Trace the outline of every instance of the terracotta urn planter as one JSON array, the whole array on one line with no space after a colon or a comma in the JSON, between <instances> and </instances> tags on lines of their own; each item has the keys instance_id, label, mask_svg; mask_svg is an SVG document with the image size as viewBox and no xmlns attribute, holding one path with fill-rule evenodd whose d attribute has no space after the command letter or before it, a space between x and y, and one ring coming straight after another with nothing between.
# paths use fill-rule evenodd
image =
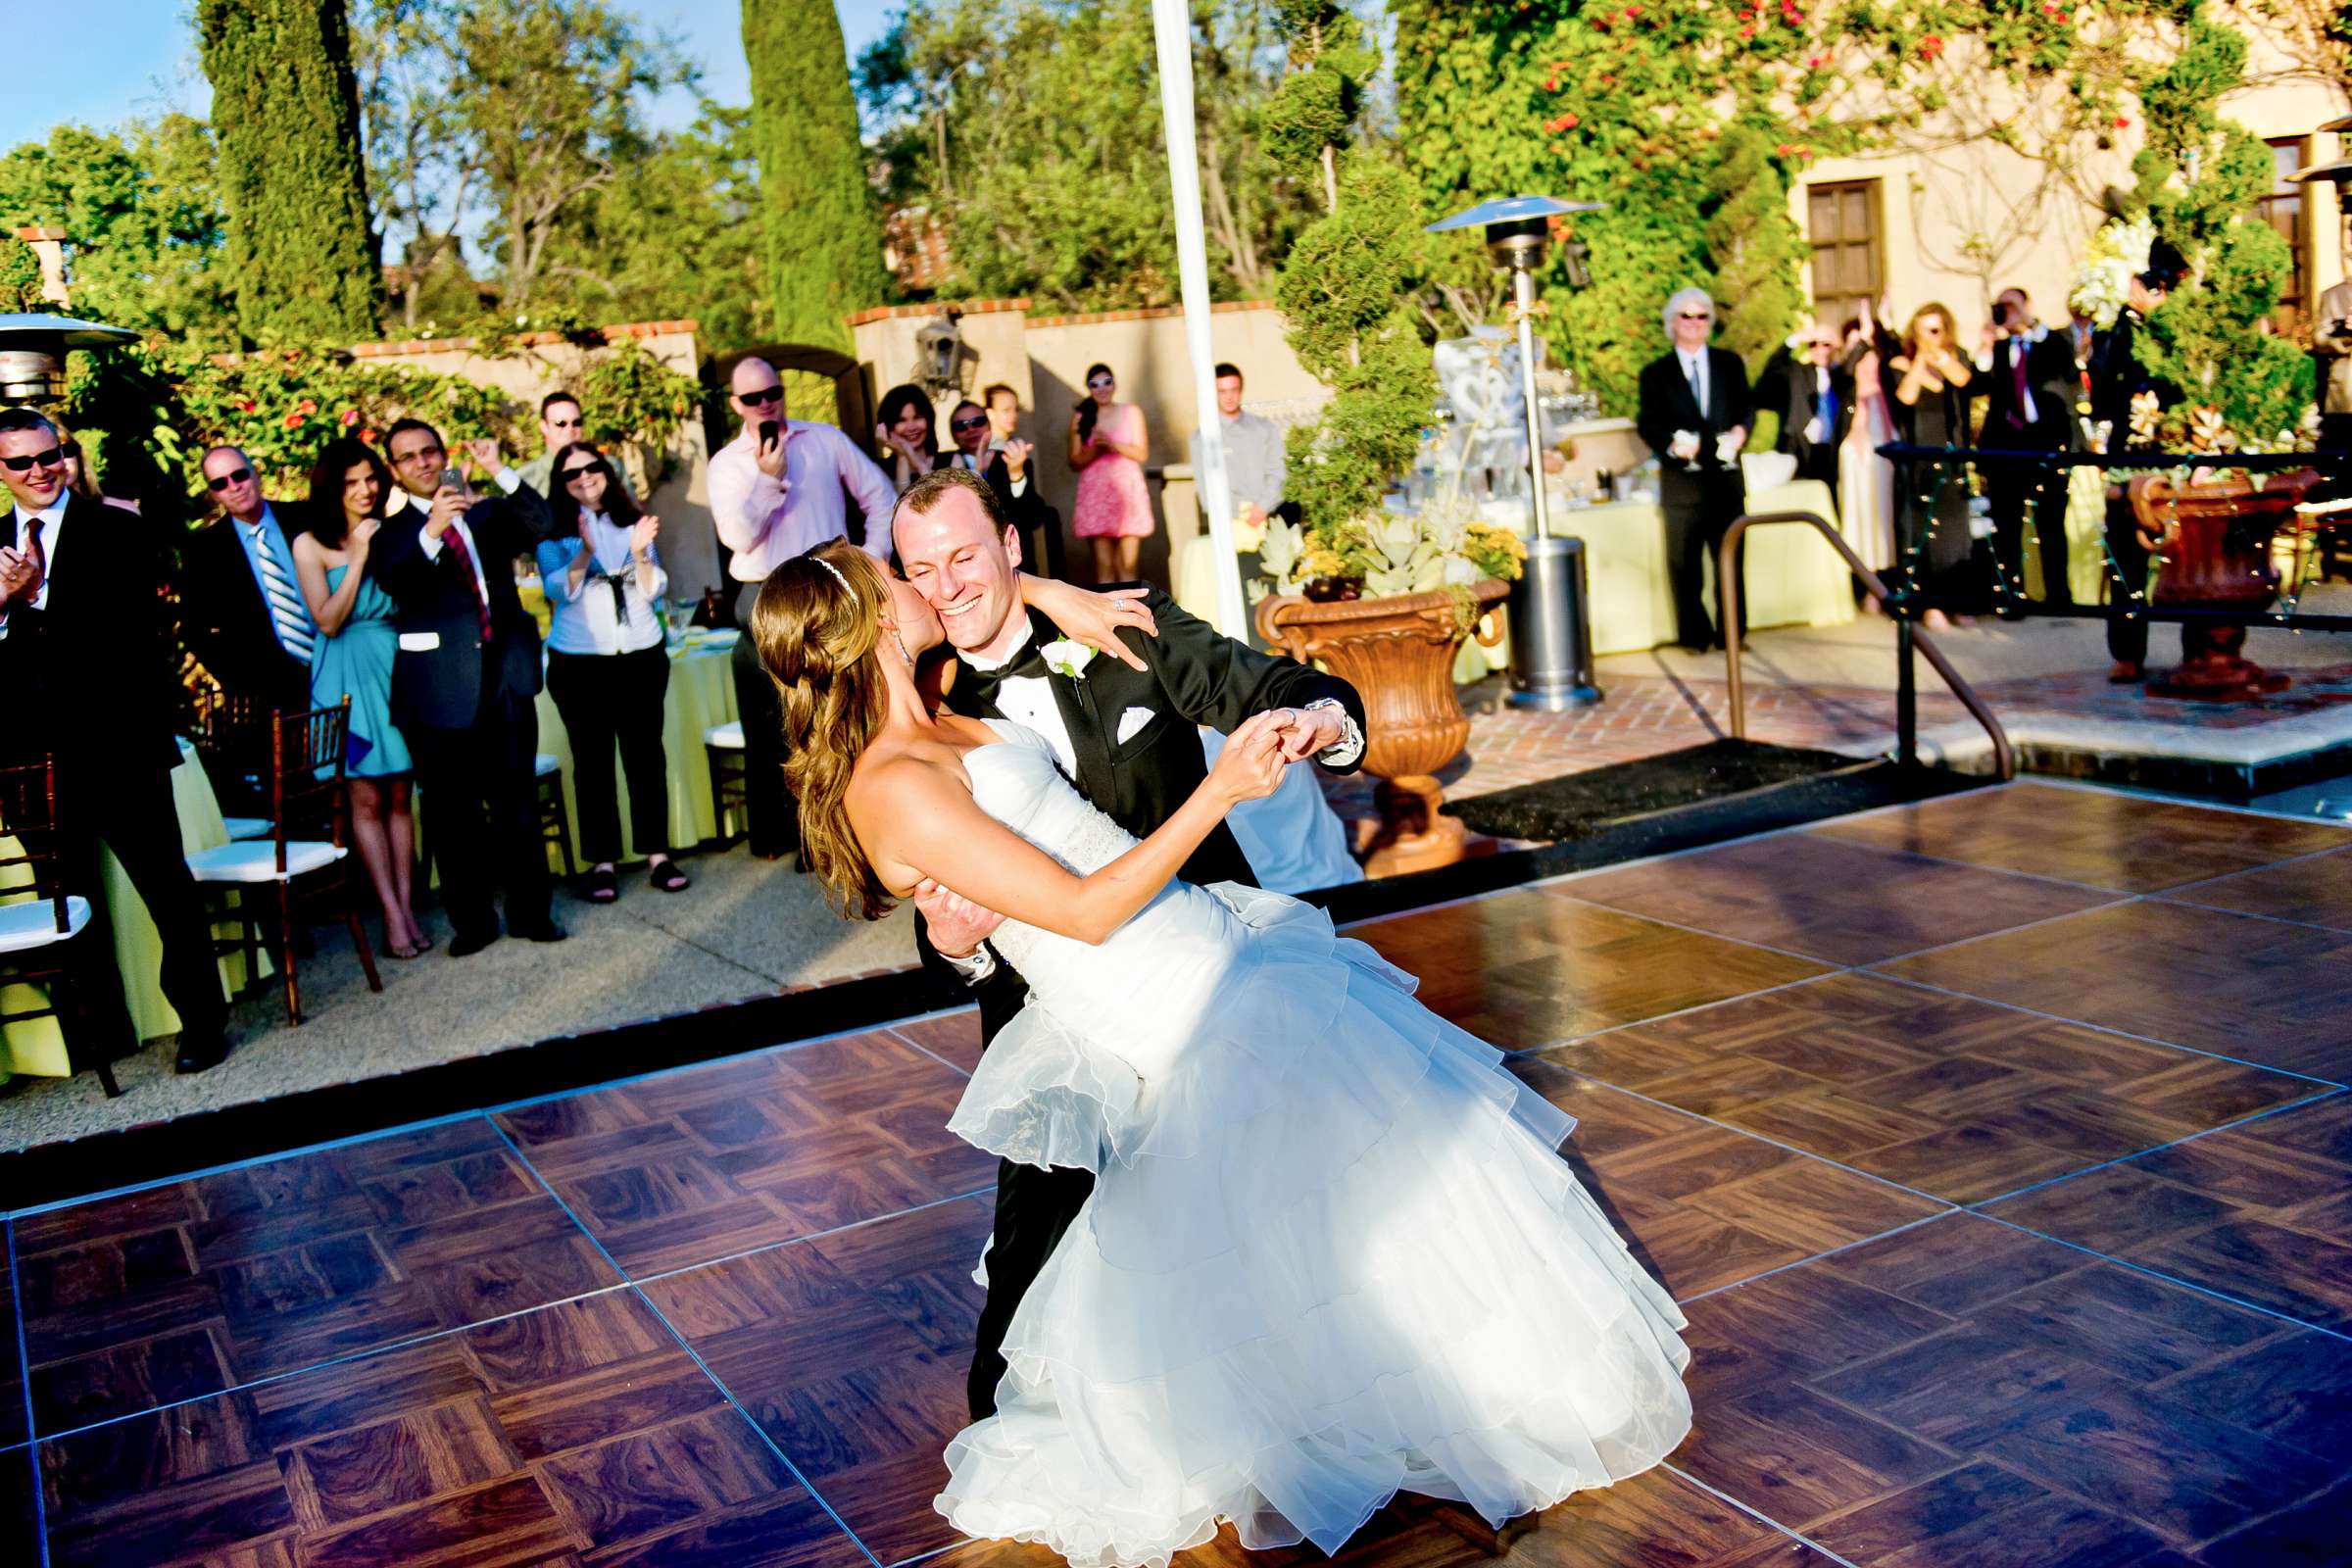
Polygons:
<instances>
[{"instance_id":1,"label":"terracotta urn planter","mask_svg":"<svg viewBox=\"0 0 2352 1568\"><path fill-rule=\"evenodd\" d=\"M2134 518L2144 532L2161 538L2161 562L2149 601L2155 606L2261 611L2277 600L2280 581L2271 559L2273 534L2295 521L2293 509L2320 477L2314 469L2269 475L2259 490L2240 476L2180 485L2168 475L2139 475L2130 481L2129 494ZM2184 623L2182 665L2147 687L2151 695L2211 701L2244 700L2284 689L2289 678L2267 671L2242 656L2246 627Z\"/></svg>"},{"instance_id":2,"label":"terracotta urn planter","mask_svg":"<svg viewBox=\"0 0 2352 1568\"><path fill-rule=\"evenodd\" d=\"M1455 655L1471 632L1457 625L1454 595L1439 592L1318 603L1294 594L1262 600L1255 613L1256 627L1269 644L1302 662L1317 662L1354 686L1365 704L1368 735L1362 770L1375 777L1380 819L1357 840L1369 875L1390 875L1452 863L1464 857L1465 829L1460 820L1443 813L1443 787L1435 775L1461 754L1471 728L1450 680ZM1508 596L1509 584L1489 579L1469 589L1483 612L1476 631L1490 647L1501 634L1485 613Z\"/></svg>"}]
</instances>

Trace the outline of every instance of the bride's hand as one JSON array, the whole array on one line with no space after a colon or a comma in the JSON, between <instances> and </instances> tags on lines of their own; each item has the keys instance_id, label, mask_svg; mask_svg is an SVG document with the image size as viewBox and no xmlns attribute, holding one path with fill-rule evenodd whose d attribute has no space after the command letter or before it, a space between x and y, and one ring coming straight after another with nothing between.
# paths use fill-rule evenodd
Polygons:
<instances>
[{"instance_id":1,"label":"bride's hand","mask_svg":"<svg viewBox=\"0 0 2352 1568\"><path fill-rule=\"evenodd\" d=\"M1022 580L1024 602L1045 612L1066 638L1116 658L1139 671L1149 668L1144 660L1125 645L1117 633L1130 629L1156 637L1156 621L1144 600L1149 589L1131 588L1095 592L1023 573Z\"/></svg>"},{"instance_id":2,"label":"bride's hand","mask_svg":"<svg viewBox=\"0 0 2352 1568\"><path fill-rule=\"evenodd\" d=\"M1281 784L1287 765L1282 754L1283 729L1277 720L1279 710L1254 714L1230 733L1207 781L1230 806L1271 796Z\"/></svg>"}]
</instances>

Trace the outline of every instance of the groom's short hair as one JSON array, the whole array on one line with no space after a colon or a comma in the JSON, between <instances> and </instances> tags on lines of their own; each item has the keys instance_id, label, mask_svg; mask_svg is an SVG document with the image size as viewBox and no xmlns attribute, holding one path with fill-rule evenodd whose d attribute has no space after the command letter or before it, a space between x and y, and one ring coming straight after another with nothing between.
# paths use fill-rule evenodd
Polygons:
<instances>
[{"instance_id":1,"label":"groom's short hair","mask_svg":"<svg viewBox=\"0 0 2352 1568\"><path fill-rule=\"evenodd\" d=\"M955 467L940 467L919 478L902 495L893 513L893 522L901 512L923 515L929 514L949 491L960 489L971 493L980 504L993 529L1000 537L1004 529L1011 525L993 489L984 479L966 469Z\"/></svg>"}]
</instances>

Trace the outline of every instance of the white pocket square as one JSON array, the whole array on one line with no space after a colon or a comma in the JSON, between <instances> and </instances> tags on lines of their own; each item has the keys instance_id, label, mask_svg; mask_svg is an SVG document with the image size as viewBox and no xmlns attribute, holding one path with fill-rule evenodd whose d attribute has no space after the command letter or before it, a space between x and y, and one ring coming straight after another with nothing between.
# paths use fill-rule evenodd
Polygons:
<instances>
[{"instance_id":1,"label":"white pocket square","mask_svg":"<svg viewBox=\"0 0 2352 1568\"><path fill-rule=\"evenodd\" d=\"M398 650L402 652L429 652L437 650L440 645L440 637L436 631L399 633L397 641Z\"/></svg>"},{"instance_id":2,"label":"white pocket square","mask_svg":"<svg viewBox=\"0 0 2352 1568\"><path fill-rule=\"evenodd\" d=\"M1155 710L1138 706L1127 709L1121 715L1114 738L1114 745L1123 744L1148 726L1156 715Z\"/></svg>"}]
</instances>

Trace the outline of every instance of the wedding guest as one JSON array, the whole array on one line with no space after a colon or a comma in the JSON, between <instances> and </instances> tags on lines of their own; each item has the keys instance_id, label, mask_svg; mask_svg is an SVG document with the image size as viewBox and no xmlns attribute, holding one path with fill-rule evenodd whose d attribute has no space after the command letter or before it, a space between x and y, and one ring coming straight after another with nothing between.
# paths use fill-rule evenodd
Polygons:
<instances>
[{"instance_id":1,"label":"wedding guest","mask_svg":"<svg viewBox=\"0 0 2352 1568\"><path fill-rule=\"evenodd\" d=\"M8 720L0 726L0 760L19 766L53 759L61 815L54 838L65 885L91 900L92 921L74 945L81 1017L69 1023L80 1060L112 1060L137 1048L115 961L98 847L111 848L157 927L163 942L162 990L180 1020L176 1069L201 1072L224 1059L226 1009L203 905L186 863L169 775L181 759L173 735L178 656L159 592L164 553L161 529L134 514L91 503L70 490L61 434L46 415L21 408L0 412L0 476L10 507L0 517L0 682Z\"/></svg>"},{"instance_id":2,"label":"wedding guest","mask_svg":"<svg viewBox=\"0 0 2352 1568\"><path fill-rule=\"evenodd\" d=\"M414 832L411 792L414 763L405 738L392 718L391 696L398 642L397 606L374 575L369 563L392 483L390 471L370 447L351 437L337 437L323 449L311 471L305 524L291 545L295 574L318 632L313 648L308 707L322 708L350 699L346 773L353 839L382 910L387 956L414 960L433 946L415 916L413 901Z\"/></svg>"},{"instance_id":3,"label":"wedding guest","mask_svg":"<svg viewBox=\"0 0 2352 1568\"><path fill-rule=\"evenodd\" d=\"M1757 407L1774 411L1780 417L1775 449L1794 459L1798 477L1818 480L1835 490L1838 479L1838 452L1853 421L1855 408L1853 376L1840 358L1841 342L1825 327L1814 326L1776 352L1759 377L1756 392Z\"/></svg>"},{"instance_id":4,"label":"wedding guest","mask_svg":"<svg viewBox=\"0 0 2352 1568\"><path fill-rule=\"evenodd\" d=\"M200 460L200 473L222 514L187 536L182 544L179 588L182 636L200 663L228 696L251 699L267 710L297 711L310 707L312 662L318 640L318 624L296 578L290 541L302 530L280 519L265 497L251 460L233 444L210 448Z\"/></svg>"},{"instance_id":5,"label":"wedding guest","mask_svg":"<svg viewBox=\"0 0 2352 1568\"><path fill-rule=\"evenodd\" d=\"M832 425L785 417L780 377L765 360L746 357L731 369L730 397L743 422L737 437L711 457L707 476L714 528L730 552L727 568L737 587L736 624L748 624L752 603L772 567L830 538L853 538L871 554L887 560L889 516L897 496L889 478L847 435ZM744 729L750 846L753 854L773 859L797 843L796 809L783 784L782 716L775 690L747 636L735 648L732 674ZM860 514L860 528L853 533L847 515L853 504Z\"/></svg>"},{"instance_id":6,"label":"wedding guest","mask_svg":"<svg viewBox=\"0 0 2352 1568\"><path fill-rule=\"evenodd\" d=\"M1968 406L1972 370L1956 345L1956 328L1950 311L1938 302L1916 309L1904 331L1901 352L1888 365L1896 378L1893 414L1904 442L1924 447L1967 446L1969 438ZM1898 530L1899 564L1913 565L1922 591L1944 601L1973 603L1978 585L1971 578L1970 486L1964 465L1930 459L1902 465L1902 528ZM1922 621L1933 629L1946 629L1952 622L1943 609L1930 608Z\"/></svg>"},{"instance_id":7,"label":"wedding guest","mask_svg":"<svg viewBox=\"0 0 2352 1568\"><path fill-rule=\"evenodd\" d=\"M561 942L566 935L549 914L550 884L536 803L537 696L541 683L538 627L517 597L512 564L548 535L547 506L502 459L494 439L468 443L474 465L494 476L505 497L477 497L454 470L438 431L418 419L401 419L386 434L392 472L411 502L379 531L370 549L376 574L399 608L391 710L414 754L417 782L431 801L434 856L452 927L449 956L466 957L496 942L502 932L491 890L494 866L504 884L506 932L537 942Z\"/></svg>"},{"instance_id":8,"label":"wedding guest","mask_svg":"<svg viewBox=\"0 0 2352 1568\"><path fill-rule=\"evenodd\" d=\"M2133 346L2137 332L2187 271L2185 260L2175 245L2160 237L2151 244L2148 267L2128 281L2125 307L2095 344L2088 373L2092 423L2106 429L2105 453L2115 455L2154 442L2133 437L2132 405L2144 395L2166 402L2166 393L2137 359ZM2111 608L2130 605L2145 597L2149 584L2149 565L2160 539L2141 530L2128 498L2108 501L2105 533L2112 564L2109 588ZM2149 622L2137 616L2108 620L2107 643L2112 662L2108 679L2113 684L2132 684L2144 679ZM2183 626L2184 645L2190 628Z\"/></svg>"},{"instance_id":9,"label":"wedding guest","mask_svg":"<svg viewBox=\"0 0 2352 1568\"><path fill-rule=\"evenodd\" d=\"M2079 375L2068 341L2037 321L2025 289L2011 287L1995 298L1991 329L1995 338L1987 359L1981 448L2056 454L2076 446L2073 389ZM2053 608L2071 607L2066 527L2067 476L2065 468L1995 460L1980 466L1993 525L1993 567L2006 594L2024 596L2023 539L2030 520L2037 540L2045 603ZM2003 613L2014 613L2004 600Z\"/></svg>"},{"instance_id":10,"label":"wedding guest","mask_svg":"<svg viewBox=\"0 0 2352 1568\"><path fill-rule=\"evenodd\" d=\"M1700 653L1722 645L1703 600L1706 563L1716 556L1725 532L1744 508L1744 487L1738 460L1752 421L1753 402L1743 367L1736 354L1709 344L1716 318L1712 299L1703 288L1679 289L1666 303L1663 323L1672 347L1640 373L1637 432L1660 460L1660 500L1666 522L1667 567L1676 609L1677 642L1685 649Z\"/></svg>"},{"instance_id":11,"label":"wedding guest","mask_svg":"<svg viewBox=\"0 0 2352 1568\"><path fill-rule=\"evenodd\" d=\"M1078 477L1072 523L1074 534L1091 542L1097 583L1129 582L1139 577L1142 540L1154 530L1150 496L1143 466L1149 460L1149 437L1144 414L1137 404L1115 402L1116 380L1108 366L1091 365L1086 377L1088 396L1076 406L1067 439L1067 462Z\"/></svg>"},{"instance_id":12,"label":"wedding guest","mask_svg":"<svg viewBox=\"0 0 2352 1568\"><path fill-rule=\"evenodd\" d=\"M1243 409L1245 381L1241 369L1227 362L1215 366L1214 384L1228 481L1238 522L1250 529L1262 529L1269 516L1279 515L1296 522L1298 508L1283 499L1288 473L1282 432L1271 420ZM1199 471L1199 432L1190 439L1195 470Z\"/></svg>"},{"instance_id":13,"label":"wedding guest","mask_svg":"<svg viewBox=\"0 0 2352 1568\"><path fill-rule=\"evenodd\" d=\"M540 455L515 466L524 483L558 510L563 506L553 476L558 454L567 445L588 439L582 404L573 393L558 389L542 398L539 426L544 448ZM610 465L612 481L633 506L639 504L618 464Z\"/></svg>"},{"instance_id":14,"label":"wedding guest","mask_svg":"<svg viewBox=\"0 0 2352 1568\"><path fill-rule=\"evenodd\" d=\"M669 661L657 610L669 581L657 557L658 517L641 514L619 485L611 461L588 443L564 447L557 459L556 534L538 547L538 566L553 612L546 683L570 738L579 839L583 855L591 861L588 898L607 904L618 898L616 868L621 837L613 766L615 746L628 784L632 837L649 863L649 884L663 893L683 891L689 880L671 859L667 834L668 795L663 726Z\"/></svg>"},{"instance_id":15,"label":"wedding guest","mask_svg":"<svg viewBox=\"0 0 2352 1568\"><path fill-rule=\"evenodd\" d=\"M1886 322L1885 309L1865 300L1859 317L1845 324L1842 360L1852 377L1855 414L1840 462L1839 511L1841 527L1858 555L1873 571L1885 571L1894 562L1895 465L1878 454L1878 448L1897 439L1885 368L1901 351ZM1863 591L1863 604L1874 612L1880 609L1876 598Z\"/></svg>"},{"instance_id":16,"label":"wedding guest","mask_svg":"<svg viewBox=\"0 0 2352 1568\"><path fill-rule=\"evenodd\" d=\"M1046 504L1035 481L1032 445L1019 437L998 438L995 418L980 405L967 400L957 405L950 416L950 430L956 449L947 459L948 465L973 473L987 482L1009 521L1021 534L1024 560L1048 562L1048 574L1058 576L1062 559L1058 512Z\"/></svg>"},{"instance_id":17,"label":"wedding guest","mask_svg":"<svg viewBox=\"0 0 2352 1568\"><path fill-rule=\"evenodd\" d=\"M995 383L984 389L982 397L990 426L990 448L1000 452L1008 452L1014 443L1019 443L1025 457L1033 456L1034 445L1022 439L1017 430L1022 412L1017 392L1008 384ZM1039 520L1036 526L1044 554L1028 556L1033 567L1057 580L1066 580L1067 568L1061 517L1058 510L1046 502L1040 492L1035 503Z\"/></svg>"},{"instance_id":18,"label":"wedding guest","mask_svg":"<svg viewBox=\"0 0 2352 1568\"><path fill-rule=\"evenodd\" d=\"M937 445L935 409L927 395L909 383L891 388L881 399L875 432L875 458L889 472L896 492L904 493L914 481L933 470L942 455Z\"/></svg>"}]
</instances>

